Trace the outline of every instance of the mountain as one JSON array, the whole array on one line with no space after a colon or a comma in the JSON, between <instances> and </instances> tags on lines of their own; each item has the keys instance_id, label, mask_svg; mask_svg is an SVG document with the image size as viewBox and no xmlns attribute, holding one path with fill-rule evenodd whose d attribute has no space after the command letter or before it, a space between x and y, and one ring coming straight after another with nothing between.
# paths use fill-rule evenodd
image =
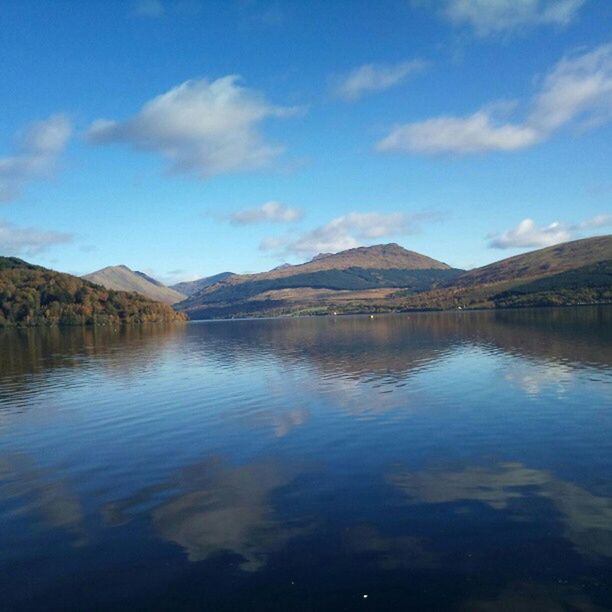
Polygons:
<instances>
[{"instance_id":1,"label":"mountain","mask_svg":"<svg viewBox=\"0 0 612 612\"><path fill-rule=\"evenodd\" d=\"M612 259L612 236L608 235L572 241L560 244L515 256L469 271L460 276L453 284L457 286L471 286L504 281L515 281L521 279L538 278L593 264L602 261Z\"/></svg>"},{"instance_id":2,"label":"mountain","mask_svg":"<svg viewBox=\"0 0 612 612\"><path fill-rule=\"evenodd\" d=\"M211 276L189 281L181 282L170 286L169 288L174 290L188 297L202 289L221 281L233 275L233 272L224 272Z\"/></svg>"},{"instance_id":3,"label":"mountain","mask_svg":"<svg viewBox=\"0 0 612 612\"><path fill-rule=\"evenodd\" d=\"M521 306L564 305L588 303L612 303L612 234L573 241L541 249L506 259L466 272L449 282L446 287L408 296L394 305L403 309L516 307Z\"/></svg>"},{"instance_id":4,"label":"mountain","mask_svg":"<svg viewBox=\"0 0 612 612\"><path fill-rule=\"evenodd\" d=\"M158 281L141 272L136 272L124 265L119 265L115 266L110 266L89 274L83 276L83 278L106 288L118 291L136 292L152 300L162 302L168 304L174 304L183 300L187 296L175 290L167 287Z\"/></svg>"},{"instance_id":5,"label":"mountain","mask_svg":"<svg viewBox=\"0 0 612 612\"><path fill-rule=\"evenodd\" d=\"M232 316L258 313L272 314L306 312L324 307L336 299L343 301L383 296L403 288L413 291L429 289L443 284L458 276L463 271L452 269L446 264L412 251L407 250L396 244L388 244L351 249L334 254L319 256L304 264L280 267L267 272L247 275L234 275L195 293L176 307L187 312L192 319L213 316Z\"/></svg>"},{"instance_id":6,"label":"mountain","mask_svg":"<svg viewBox=\"0 0 612 612\"><path fill-rule=\"evenodd\" d=\"M165 285L159 281L155 279L143 272L139 271L134 271L134 273L147 281L159 287L164 287Z\"/></svg>"},{"instance_id":7,"label":"mountain","mask_svg":"<svg viewBox=\"0 0 612 612\"><path fill-rule=\"evenodd\" d=\"M612 236L601 236L561 244L512 257L469 271L453 269L443 263L393 244L352 249L335 254L323 254L304 264L281 268L258 274L232 276L198 291L176 307L188 314L190 318L207 318L293 314L363 313L424 310L513 307L594 303L612 303Z\"/></svg>"},{"instance_id":8,"label":"mountain","mask_svg":"<svg viewBox=\"0 0 612 612\"><path fill-rule=\"evenodd\" d=\"M108 290L84 279L33 265L15 257L0 257L0 327L46 325L111 325L152 322L168 322L185 320L184 315L176 312L168 305L146 299L138 293Z\"/></svg>"}]
</instances>

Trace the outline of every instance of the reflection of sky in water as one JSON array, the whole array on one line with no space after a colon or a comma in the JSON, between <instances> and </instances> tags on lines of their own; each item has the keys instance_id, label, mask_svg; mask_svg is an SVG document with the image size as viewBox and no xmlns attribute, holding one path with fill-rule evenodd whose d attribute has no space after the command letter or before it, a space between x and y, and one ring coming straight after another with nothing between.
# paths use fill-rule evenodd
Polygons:
<instances>
[{"instance_id":1,"label":"reflection of sky in water","mask_svg":"<svg viewBox=\"0 0 612 612\"><path fill-rule=\"evenodd\" d=\"M345 608L367 587L380 606L401 602L419 608L512 609L531 600L545 609L603 609L612 598L606 577L612 568L611 330L609 309L569 309L536 313L480 313L394 317L221 322L113 333L78 330L28 332L1 338L8 349L0 362L0 552L0 587L20 598L16 584L26 584L28 568L35 567L41 583L33 586L28 604L44 601L49 588L62 590L68 569L98 576L93 597L110 604L119 583L127 601L137 601L145 584L152 593L189 597L191 606L231 601L237 609L280 588L288 608L303 596L318 593L320 607ZM129 586L120 576L130 570ZM78 610L78 588L71 603Z\"/></svg>"}]
</instances>

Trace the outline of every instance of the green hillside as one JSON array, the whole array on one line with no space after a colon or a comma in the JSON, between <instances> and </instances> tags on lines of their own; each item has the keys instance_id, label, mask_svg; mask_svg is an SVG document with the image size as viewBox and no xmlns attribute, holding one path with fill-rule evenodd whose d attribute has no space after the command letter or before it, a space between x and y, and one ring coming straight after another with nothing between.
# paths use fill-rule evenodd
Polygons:
<instances>
[{"instance_id":1,"label":"green hillside","mask_svg":"<svg viewBox=\"0 0 612 612\"><path fill-rule=\"evenodd\" d=\"M184 316L165 304L151 301L136 293L108 290L80 278L33 265L14 257L0 257L0 327L47 325L110 325L155 322L165 322L186 320Z\"/></svg>"}]
</instances>

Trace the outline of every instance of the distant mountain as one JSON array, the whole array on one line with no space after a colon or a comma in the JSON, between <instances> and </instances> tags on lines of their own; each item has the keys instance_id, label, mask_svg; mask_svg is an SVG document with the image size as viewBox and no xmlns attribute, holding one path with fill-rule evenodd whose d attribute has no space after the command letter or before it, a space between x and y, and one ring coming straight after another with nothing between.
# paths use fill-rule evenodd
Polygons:
<instances>
[{"instance_id":1,"label":"distant mountain","mask_svg":"<svg viewBox=\"0 0 612 612\"><path fill-rule=\"evenodd\" d=\"M395 291L402 288L414 291L428 289L443 284L458 276L463 271L452 269L446 264L412 251L407 250L396 244L366 246L318 257L302 265L285 266L263 273L247 275L234 275L195 293L176 307L189 313L190 317L226 316L259 312L277 313L303 311L327 304L335 297L340 297L344 300L361 299L363 292L377 291L376 295L382 295L380 290Z\"/></svg>"},{"instance_id":2,"label":"distant mountain","mask_svg":"<svg viewBox=\"0 0 612 612\"><path fill-rule=\"evenodd\" d=\"M393 244L352 249L335 254L323 254L307 263L295 266L287 266L260 274L236 275L202 289L177 306L192 318L306 314L390 312L394 311L514 307L595 303L612 303L612 236L602 236L560 244L512 257L469 271L456 270L443 263Z\"/></svg>"},{"instance_id":3,"label":"distant mountain","mask_svg":"<svg viewBox=\"0 0 612 612\"><path fill-rule=\"evenodd\" d=\"M275 271L280 270L291 267L293 265L288 263L284 263L272 268L271 272L272 271Z\"/></svg>"},{"instance_id":4,"label":"distant mountain","mask_svg":"<svg viewBox=\"0 0 612 612\"><path fill-rule=\"evenodd\" d=\"M146 299L140 294L109 290L81 278L33 265L14 257L0 257L0 327L13 326L58 325L111 325L153 322L167 322L185 320L184 315L176 312L168 305Z\"/></svg>"},{"instance_id":5,"label":"distant mountain","mask_svg":"<svg viewBox=\"0 0 612 612\"><path fill-rule=\"evenodd\" d=\"M231 276L233 276L233 272L224 272L211 276L189 281L181 282L170 286L169 288L174 290L186 296L190 296L204 288L226 279Z\"/></svg>"},{"instance_id":6,"label":"distant mountain","mask_svg":"<svg viewBox=\"0 0 612 612\"><path fill-rule=\"evenodd\" d=\"M173 289L166 287L158 281L141 272L136 272L124 265L118 265L116 266L110 266L89 274L83 276L83 278L106 288L118 291L129 291L136 292L152 300L162 302L168 304L174 304L185 299L185 295Z\"/></svg>"}]
</instances>

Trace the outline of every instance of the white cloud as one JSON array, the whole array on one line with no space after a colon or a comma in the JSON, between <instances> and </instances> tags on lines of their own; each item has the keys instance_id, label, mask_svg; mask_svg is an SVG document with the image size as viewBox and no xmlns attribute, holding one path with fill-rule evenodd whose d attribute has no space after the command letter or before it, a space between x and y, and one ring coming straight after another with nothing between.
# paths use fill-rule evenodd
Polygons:
<instances>
[{"instance_id":1,"label":"white cloud","mask_svg":"<svg viewBox=\"0 0 612 612\"><path fill-rule=\"evenodd\" d=\"M492 119L486 111L480 111L466 118L450 117L440 117L420 122L397 126L382 140L377 145L377 150L384 152L400 151L433 154L450 152L466 154L496 150L508 151L529 146L539 141L542 137L531 128L518 125L495 125Z\"/></svg>"},{"instance_id":2,"label":"white cloud","mask_svg":"<svg viewBox=\"0 0 612 612\"><path fill-rule=\"evenodd\" d=\"M336 79L334 94L338 97L347 101L353 101L367 93L385 90L398 85L408 77L425 68L425 62L417 59L396 64L365 64L354 69L347 74Z\"/></svg>"},{"instance_id":3,"label":"white cloud","mask_svg":"<svg viewBox=\"0 0 612 612\"><path fill-rule=\"evenodd\" d=\"M484 108L467 117L444 116L396 126L387 136L377 143L377 149L382 152L404 152L430 154L447 153L465 154L492 151L510 151L529 147L550 138L553 133L572 121L579 122L584 127L592 127L612 119L612 44L605 44L587 53L562 59L545 78L540 89L531 102L528 114L522 122L510 123L496 120L496 111L499 107Z\"/></svg>"},{"instance_id":4,"label":"white cloud","mask_svg":"<svg viewBox=\"0 0 612 612\"><path fill-rule=\"evenodd\" d=\"M48 231L25 227L25 228L18 227L0 219L0 253L5 256L19 256L23 255L28 256L35 255L42 252L55 245L72 242L73 236L69 234L52 231Z\"/></svg>"},{"instance_id":5,"label":"white cloud","mask_svg":"<svg viewBox=\"0 0 612 612\"><path fill-rule=\"evenodd\" d=\"M306 257L319 253L336 252L360 246L366 243L387 237L418 233L420 229L420 222L438 219L439 215L432 213L421 213L410 215L402 213L359 213L353 212L337 218L296 238L286 237L272 237L263 240L260 245L260 250Z\"/></svg>"},{"instance_id":6,"label":"white cloud","mask_svg":"<svg viewBox=\"0 0 612 612\"><path fill-rule=\"evenodd\" d=\"M580 237L581 233L589 230L612 226L612 214L601 214L572 225L556 222L544 227L538 227L532 219L528 218L524 219L515 227L499 235L490 235L489 247L502 249L513 248L526 248L530 247L539 248L550 246Z\"/></svg>"},{"instance_id":7,"label":"white cloud","mask_svg":"<svg viewBox=\"0 0 612 612\"><path fill-rule=\"evenodd\" d=\"M517 30L540 25L564 26L569 24L577 15L585 0L446 0L442 13L452 23L460 26L467 25L472 27L479 36L484 36Z\"/></svg>"},{"instance_id":8,"label":"white cloud","mask_svg":"<svg viewBox=\"0 0 612 612\"><path fill-rule=\"evenodd\" d=\"M275 201L269 201L256 208L246 209L236 212L230 215L230 220L232 224L239 225L246 225L269 222L274 223L291 223L297 221L301 218L303 213L300 209L290 207L282 203Z\"/></svg>"},{"instance_id":9,"label":"white cloud","mask_svg":"<svg viewBox=\"0 0 612 612\"><path fill-rule=\"evenodd\" d=\"M199 79L187 81L147 102L138 114L123 122L99 119L93 123L88 132L90 142L101 144L114 143L126 143L139 150L157 152L170 161L170 169L175 172L192 174L204 178L224 173L255 169L268 165L284 149L280 146L267 143L260 133L260 124L267 118L283 118L296 114L299 109L272 105L258 92L241 86L237 75L231 75L212 81Z\"/></svg>"},{"instance_id":10,"label":"white cloud","mask_svg":"<svg viewBox=\"0 0 612 612\"><path fill-rule=\"evenodd\" d=\"M64 115L59 115L52 116L45 120L34 123L24 132L18 140L16 152L12 156L0 157L0 201L9 201L18 197L25 186L31 182L50 178L56 166L57 160L64 149L71 135L71 125L69 119Z\"/></svg>"},{"instance_id":11,"label":"white cloud","mask_svg":"<svg viewBox=\"0 0 612 612\"><path fill-rule=\"evenodd\" d=\"M492 239L489 244L490 247L503 249L510 248L533 247L545 247L570 240L570 234L567 228L558 222L555 222L547 226L539 228L532 219L526 218L519 223L516 227L511 229Z\"/></svg>"}]
</instances>

